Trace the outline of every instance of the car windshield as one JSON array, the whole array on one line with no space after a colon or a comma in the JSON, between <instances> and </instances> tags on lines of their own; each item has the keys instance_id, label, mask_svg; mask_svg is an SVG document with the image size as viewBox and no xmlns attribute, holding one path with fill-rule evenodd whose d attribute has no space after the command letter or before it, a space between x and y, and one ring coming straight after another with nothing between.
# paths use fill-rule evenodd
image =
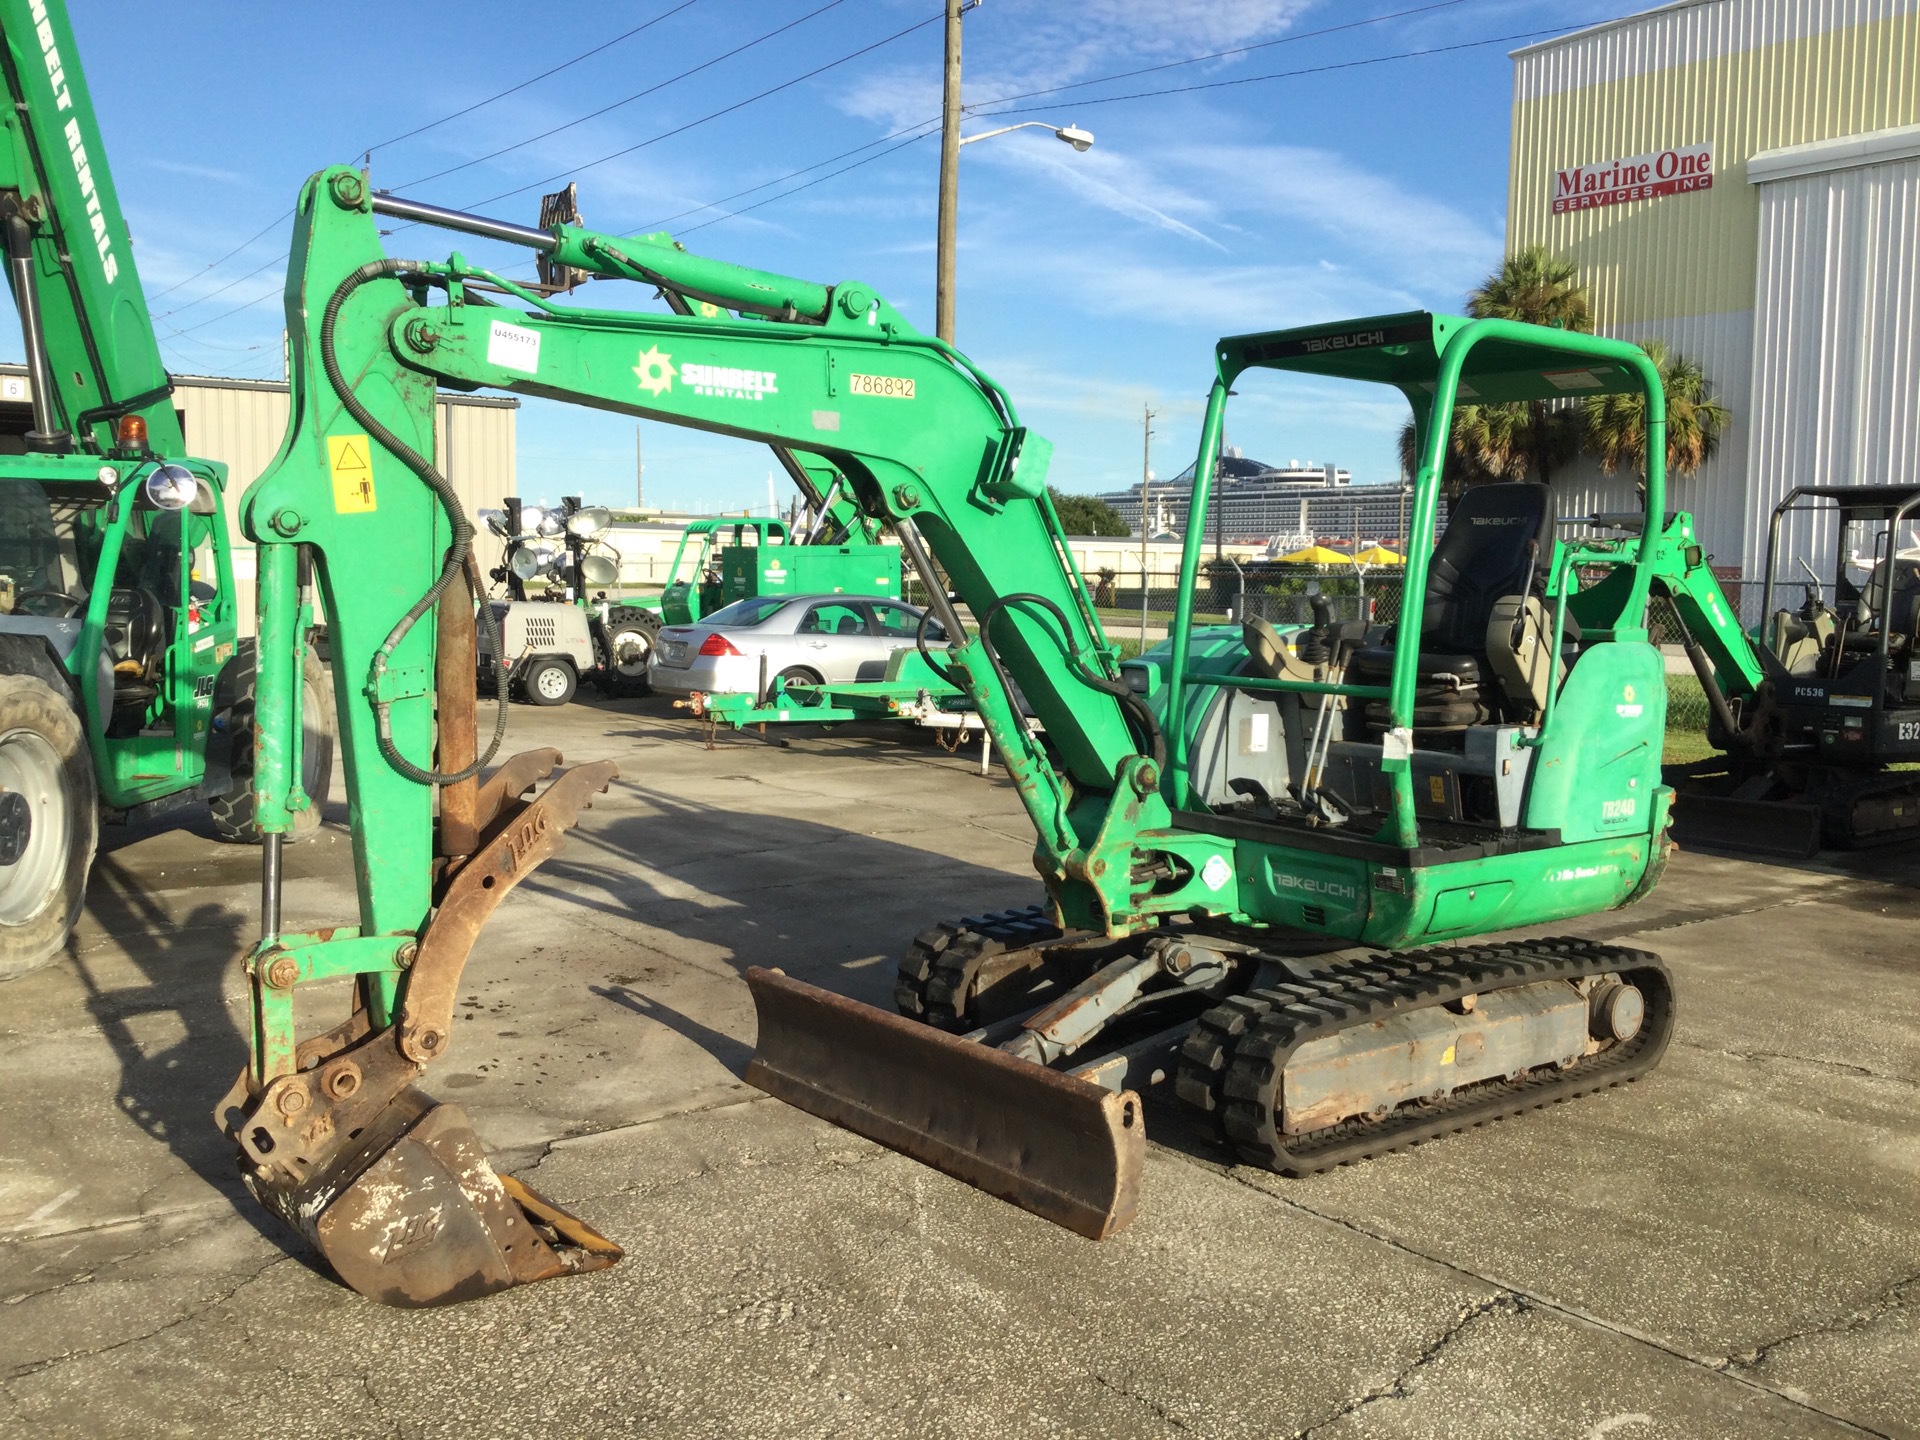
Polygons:
<instances>
[{"instance_id":1,"label":"car windshield","mask_svg":"<svg viewBox=\"0 0 1920 1440\"><path fill-rule=\"evenodd\" d=\"M790 602L787 597L750 597L733 602L703 618L705 624L724 626L752 626L760 623Z\"/></svg>"}]
</instances>

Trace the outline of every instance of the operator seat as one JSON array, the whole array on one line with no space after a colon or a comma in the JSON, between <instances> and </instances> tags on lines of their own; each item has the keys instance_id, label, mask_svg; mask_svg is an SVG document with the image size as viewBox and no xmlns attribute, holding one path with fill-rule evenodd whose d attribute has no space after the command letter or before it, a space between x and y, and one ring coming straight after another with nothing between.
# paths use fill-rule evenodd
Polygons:
<instances>
[{"instance_id":1,"label":"operator seat","mask_svg":"<svg viewBox=\"0 0 1920 1440\"><path fill-rule=\"evenodd\" d=\"M1487 633L1496 607L1502 599L1540 593L1546 580L1546 559L1551 553L1552 508L1550 487L1540 483L1504 482L1468 487L1456 503L1430 561L1419 642L1418 675L1412 725L1415 731L1457 730L1495 718L1501 707L1499 680L1487 656ZM1396 625L1382 644L1357 651L1345 677L1350 684L1383 686L1390 683L1395 652L1404 639ZM1391 724L1388 704L1378 699L1367 704L1368 725L1379 730Z\"/></svg>"},{"instance_id":2,"label":"operator seat","mask_svg":"<svg viewBox=\"0 0 1920 1440\"><path fill-rule=\"evenodd\" d=\"M148 703L158 693L155 682L156 663L167 636L167 611L157 595L145 588L116 587L111 591L103 628L103 643L113 667L116 705Z\"/></svg>"}]
</instances>

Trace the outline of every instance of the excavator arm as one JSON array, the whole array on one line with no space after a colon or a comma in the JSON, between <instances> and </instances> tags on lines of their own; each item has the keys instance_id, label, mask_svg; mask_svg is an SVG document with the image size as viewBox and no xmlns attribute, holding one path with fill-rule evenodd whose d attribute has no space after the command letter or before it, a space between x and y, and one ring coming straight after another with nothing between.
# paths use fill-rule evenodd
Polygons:
<instances>
[{"instance_id":1,"label":"excavator arm","mask_svg":"<svg viewBox=\"0 0 1920 1440\"><path fill-rule=\"evenodd\" d=\"M508 889L551 851L611 767L571 771L523 803L558 756L519 756L477 786L470 527L431 459L434 386L500 388L735 436L833 469L864 519L896 533L950 639L942 664L975 704L1034 827L1045 912L927 933L901 971L902 1018L867 1009L769 972L750 972L762 1033L749 1080L1093 1236L1131 1218L1144 1138L1135 1085L1169 1077L1254 1159L1297 1173L1537 1103L1536 1066L1564 1072L1553 1086L1618 1083L1655 1063L1672 1025L1671 988L1656 957L1581 944L1422 954L1313 980L1289 955L1446 940L1630 903L1659 874L1669 798L1658 773L1664 690L1643 622L1660 540L1562 546L1534 486L1466 524L1446 569L1431 551L1445 421L1459 393L1499 400L1553 397L1568 383L1645 393L1651 421L1648 510L1661 513L1664 416L1657 375L1636 346L1507 323L1415 314L1221 341L1192 504L1203 512L1232 380L1248 367L1316 369L1399 386L1423 427L1403 628L1378 680L1353 681L1355 636L1262 674L1244 646L1201 641L1184 604L1157 673L1117 665L1046 493L1047 447L991 378L855 281L829 286L692 256L666 236L613 237L565 223L534 230L372 193L361 171L333 168L302 191L287 296L294 412L282 454L246 495L246 524L261 548L260 812L264 830L284 829L293 688L289 624L309 569L327 602L361 900L357 926L283 936L270 845L262 941L252 955L255 1055L225 1108L250 1183L364 1292L397 1303L434 1303L610 1262L615 1250L576 1219L494 1178L465 1119L413 1087L450 1045L452 996L479 925ZM557 266L657 289L670 314L568 306L464 260L406 261L383 254L379 216L520 244ZM1429 673L1422 611L1430 558L1438 580L1536 611L1533 577L1548 575L1550 684L1500 691L1507 622L1476 615L1471 654ZM1241 790L1232 808L1202 798L1201 768L1243 718L1250 737L1288 704L1319 706L1312 771ZM340 1026L301 1041L292 1025L298 985L352 974L360 1003ZM1574 665L1562 646L1580 571L1611 570ZM1332 1044L1335 1089L1301 1110L1290 1056L1323 1053ZM1485 1054L1478 1004L1498 994L1506 1047ZM1466 718L1436 737L1421 708L1437 688ZM1010 1019L982 1008L988 992L1042 1002ZM1338 762L1347 800L1308 807ZM1196 527L1182 562L1190 596L1200 542ZM1045 725L1050 754L1030 734L1022 704ZM1206 1007L1245 999L1238 1021Z\"/></svg>"},{"instance_id":2,"label":"excavator arm","mask_svg":"<svg viewBox=\"0 0 1920 1440\"><path fill-rule=\"evenodd\" d=\"M953 669L974 695L1042 836L1038 863L1065 887L1077 857L1093 851L1115 795L1134 808L1155 801L1149 734L1119 677L1044 491L1046 444L1023 429L1006 394L944 343L921 336L869 288L853 283L828 287L690 256L664 236L611 237L564 225L537 231L373 194L362 171L337 167L311 178L299 202L285 299L292 371L290 426L278 456L244 496L244 526L259 548L260 618L256 787L263 851L262 937L249 957L253 1056L219 1111L253 1193L312 1240L349 1285L390 1304L435 1304L612 1263L619 1250L580 1221L492 1172L464 1115L415 1088L426 1067L449 1053L458 980L481 925L509 890L560 845L579 812L614 776L610 762L561 772L551 750L491 763L506 711L483 750L474 685L475 577L468 519L432 459L435 386L491 387L653 418L775 446L804 474L835 473L821 505L854 505L868 524L890 523L929 579L937 556L994 644L949 614ZM324 603L354 852L359 913L318 931L282 927L277 862L295 788L298 619L313 589ZM568 306L463 261L388 258L376 228L384 216L510 241L591 275L649 285L669 297L669 314ZM296 1017L302 987L342 976L353 979L352 1013L314 1035ZM1012 670L1064 756L1064 776L1048 762L1009 699L1002 666Z\"/></svg>"}]
</instances>

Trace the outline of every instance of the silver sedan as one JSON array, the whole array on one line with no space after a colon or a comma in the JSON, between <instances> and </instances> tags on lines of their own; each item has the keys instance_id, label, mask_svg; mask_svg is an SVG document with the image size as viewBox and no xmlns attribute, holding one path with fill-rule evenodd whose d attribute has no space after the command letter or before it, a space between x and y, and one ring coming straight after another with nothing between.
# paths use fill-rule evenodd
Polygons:
<instances>
[{"instance_id":1,"label":"silver sedan","mask_svg":"<svg viewBox=\"0 0 1920 1440\"><path fill-rule=\"evenodd\" d=\"M695 624L662 628L647 666L653 689L670 694L758 693L763 673L768 682L779 678L789 687L884 679L893 652L914 647L923 612L915 607L884 599L841 594L753 597L734 602ZM926 621L927 643L945 643L945 633L937 621Z\"/></svg>"}]
</instances>

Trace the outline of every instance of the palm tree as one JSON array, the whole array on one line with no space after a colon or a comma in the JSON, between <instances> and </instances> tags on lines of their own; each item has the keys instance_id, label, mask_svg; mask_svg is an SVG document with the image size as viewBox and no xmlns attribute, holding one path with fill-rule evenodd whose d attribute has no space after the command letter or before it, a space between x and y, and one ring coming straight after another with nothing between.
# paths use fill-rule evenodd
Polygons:
<instances>
[{"instance_id":1,"label":"palm tree","mask_svg":"<svg viewBox=\"0 0 1920 1440\"><path fill-rule=\"evenodd\" d=\"M1512 414L1519 406L1457 407L1453 417L1452 431L1444 458L1440 487L1449 500L1455 500L1468 486L1524 477L1526 463L1513 444ZM1420 461L1415 449L1415 427L1412 418L1403 423L1397 441L1402 473L1411 476L1417 471Z\"/></svg>"},{"instance_id":2,"label":"palm tree","mask_svg":"<svg viewBox=\"0 0 1920 1440\"><path fill-rule=\"evenodd\" d=\"M1592 331L1592 314L1587 292L1572 261L1552 255L1544 246L1531 246L1505 258L1500 267L1468 295L1467 313L1474 318L1504 319L1586 333ZM1547 484L1554 470L1571 461L1579 446L1579 427L1576 415L1567 407L1553 407L1544 399L1475 408L1488 413L1469 427L1495 441L1487 454L1524 458L1516 473L1509 463L1502 478L1524 478L1529 474Z\"/></svg>"},{"instance_id":3,"label":"palm tree","mask_svg":"<svg viewBox=\"0 0 1920 1440\"><path fill-rule=\"evenodd\" d=\"M1666 467L1670 476L1692 476L1715 454L1731 413L1711 394L1711 386L1698 362L1674 353L1660 340L1650 339L1640 343L1658 371L1666 399L1667 421ZM1609 475L1629 463L1642 477L1646 471L1645 396L1636 392L1589 397L1583 404L1583 440L1588 451Z\"/></svg>"},{"instance_id":4,"label":"palm tree","mask_svg":"<svg viewBox=\"0 0 1920 1440\"><path fill-rule=\"evenodd\" d=\"M1467 313L1474 318L1500 318L1588 333L1592 330L1591 309L1585 286L1578 281L1577 267L1572 261L1551 255L1544 246L1531 246L1505 258L1499 269L1468 294Z\"/></svg>"}]
</instances>

